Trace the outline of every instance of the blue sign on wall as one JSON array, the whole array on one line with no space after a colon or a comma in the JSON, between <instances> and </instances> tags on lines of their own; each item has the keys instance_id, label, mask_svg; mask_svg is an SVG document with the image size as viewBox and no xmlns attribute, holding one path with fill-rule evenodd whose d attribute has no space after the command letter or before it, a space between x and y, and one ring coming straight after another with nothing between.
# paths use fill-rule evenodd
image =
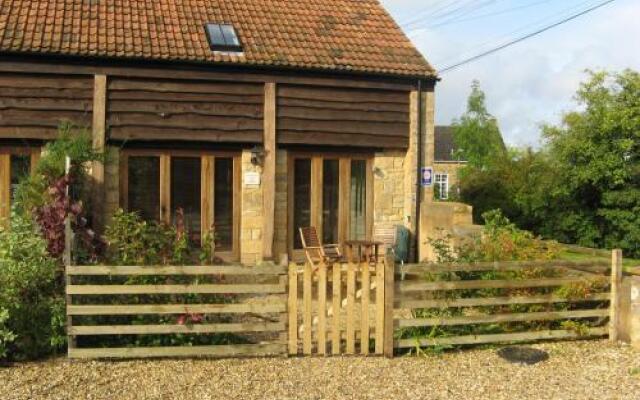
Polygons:
<instances>
[{"instance_id":1,"label":"blue sign on wall","mask_svg":"<svg viewBox=\"0 0 640 400\"><path fill-rule=\"evenodd\" d=\"M422 167L421 170L421 185L424 187L431 187L433 184L433 168L431 167Z\"/></svg>"}]
</instances>

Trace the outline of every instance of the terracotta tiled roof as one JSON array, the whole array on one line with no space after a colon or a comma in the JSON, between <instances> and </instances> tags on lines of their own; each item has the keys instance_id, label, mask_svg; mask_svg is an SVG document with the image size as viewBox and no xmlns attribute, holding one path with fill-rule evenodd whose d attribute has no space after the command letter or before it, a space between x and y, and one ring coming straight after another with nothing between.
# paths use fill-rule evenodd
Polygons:
<instances>
[{"instance_id":1,"label":"terracotta tiled roof","mask_svg":"<svg viewBox=\"0 0 640 400\"><path fill-rule=\"evenodd\" d=\"M435 71L420 54L377 0L0 0L0 52L20 52L102 57L126 58L274 66L418 76L433 75ZM207 22L234 24L244 46L244 54L228 54L214 53L209 49L203 26Z\"/></svg>"}]
</instances>

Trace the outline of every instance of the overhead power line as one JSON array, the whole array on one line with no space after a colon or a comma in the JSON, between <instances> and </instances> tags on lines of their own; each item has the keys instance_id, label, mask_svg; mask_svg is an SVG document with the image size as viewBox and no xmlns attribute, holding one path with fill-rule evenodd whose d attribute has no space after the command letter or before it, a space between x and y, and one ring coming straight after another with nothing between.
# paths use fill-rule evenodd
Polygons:
<instances>
[{"instance_id":1,"label":"overhead power line","mask_svg":"<svg viewBox=\"0 0 640 400\"><path fill-rule=\"evenodd\" d=\"M587 14L615 1L616 0L607 0L586 10L579 12L550 25L544 27L538 30L499 46L471 57L452 65L443 68L439 70L440 75L464 65L490 55L540 34Z\"/></svg>"}]
</instances>

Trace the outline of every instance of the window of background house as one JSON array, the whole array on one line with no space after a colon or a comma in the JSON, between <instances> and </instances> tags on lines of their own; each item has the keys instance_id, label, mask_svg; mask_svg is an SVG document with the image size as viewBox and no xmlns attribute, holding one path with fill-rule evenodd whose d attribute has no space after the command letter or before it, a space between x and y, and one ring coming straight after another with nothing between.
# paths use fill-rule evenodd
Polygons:
<instances>
[{"instance_id":1,"label":"window of background house","mask_svg":"<svg viewBox=\"0 0 640 400\"><path fill-rule=\"evenodd\" d=\"M160 161L159 157L151 156L137 156L128 158L128 210L138 212L142 219L149 221L156 221L160 219Z\"/></svg>"},{"instance_id":2,"label":"window of background house","mask_svg":"<svg viewBox=\"0 0 640 400\"><path fill-rule=\"evenodd\" d=\"M355 240L362 240L366 239L366 167L367 163L366 160L351 160L351 188L350 199L351 203L350 212L350 239Z\"/></svg>"},{"instance_id":3,"label":"window of background house","mask_svg":"<svg viewBox=\"0 0 640 400\"><path fill-rule=\"evenodd\" d=\"M181 208L184 213L184 219L185 227L189 234L189 239L194 245L199 246L201 237L201 159L193 157L172 157L171 162L171 207L172 223L176 223L177 210Z\"/></svg>"},{"instance_id":4,"label":"window of background house","mask_svg":"<svg viewBox=\"0 0 640 400\"><path fill-rule=\"evenodd\" d=\"M216 158L214 171L215 175L214 194L214 220L216 247L219 250L231 250L233 242L233 158Z\"/></svg>"},{"instance_id":5,"label":"window of background house","mask_svg":"<svg viewBox=\"0 0 640 400\"><path fill-rule=\"evenodd\" d=\"M437 198L443 200L447 200L449 196L449 182L448 178L449 178L448 174L435 174L435 183L437 192L436 194Z\"/></svg>"},{"instance_id":6,"label":"window of background house","mask_svg":"<svg viewBox=\"0 0 640 400\"><path fill-rule=\"evenodd\" d=\"M31 164L31 160L30 155L11 155L10 158L10 198L12 202L15 198L15 194L17 187L22 180L30 174Z\"/></svg>"},{"instance_id":7,"label":"window of background house","mask_svg":"<svg viewBox=\"0 0 640 400\"><path fill-rule=\"evenodd\" d=\"M307 227L311 225L311 159L296 159L294 162L294 230L293 234L294 240L294 248L298 249L302 248L301 238L299 232L299 227Z\"/></svg>"}]
</instances>

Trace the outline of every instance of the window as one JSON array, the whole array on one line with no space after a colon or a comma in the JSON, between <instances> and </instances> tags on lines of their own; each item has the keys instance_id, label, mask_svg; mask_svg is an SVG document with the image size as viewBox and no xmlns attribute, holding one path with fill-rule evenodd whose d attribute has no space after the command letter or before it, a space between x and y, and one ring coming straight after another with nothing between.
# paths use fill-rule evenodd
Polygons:
<instances>
[{"instance_id":1,"label":"window","mask_svg":"<svg viewBox=\"0 0 640 400\"><path fill-rule=\"evenodd\" d=\"M10 155L10 182L10 197L12 202L15 198L15 194L17 187L22 180L30 174L31 168L31 160L29 155L24 155Z\"/></svg>"},{"instance_id":2,"label":"window","mask_svg":"<svg viewBox=\"0 0 640 400\"><path fill-rule=\"evenodd\" d=\"M242 52L242 46L235 29L231 24L225 24L207 23L205 26L207 37L211 50L216 51Z\"/></svg>"},{"instance_id":3,"label":"window","mask_svg":"<svg viewBox=\"0 0 640 400\"><path fill-rule=\"evenodd\" d=\"M437 199L443 200L447 200L449 197L449 174L435 174L435 195Z\"/></svg>"},{"instance_id":4,"label":"window","mask_svg":"<svg viewBox=\"0 0 640 400\"><path fill-rule=\"evenodd\" d=\"M350 240L366 240L366 194L366 160L352 160L351 163L350 204Z\"/></svg>"},{"instance_id":5,"label":"window","mask_svg":"<svg viewBox=\"0 0 640 400\"><path fill-rule=\"evenodd\" d=\"M184 223L191 244L196 248L213 227L216 246L216 255L230 261L239 259L239 226L240 160L239 155L228 152L210 153L184 150L170 151L140 150L124 150L121 156L121 205L123 209L138 212L145 220L176 224L177 220L177 212L180 208L184 214Z\"/></svg>"},{"instance_id":6,"label":"window","mask_svg":"<svg viewBox=\"0 0 640 400\"><path fill-rule=\"evenodd\" d=\"M0 148L0 221L9 218L11 205L15 198L16 190L20 182L26 177L33 172L39 158L40 152L40 147L13 147L11 148Z\"/></svg>"},{"instance_id":7,"label":"window","mask_svg":"<svg viewBox=\"0 0 640 400\"><path fill-rule=\"evenodd\" d=\"M307 227L311 225L311 159L307 158L301 158L294 161L294 219L294 248L298 249L302 248L302 244L299 232L299 228L303 227Z\"/></svg>"}]
</instances>

